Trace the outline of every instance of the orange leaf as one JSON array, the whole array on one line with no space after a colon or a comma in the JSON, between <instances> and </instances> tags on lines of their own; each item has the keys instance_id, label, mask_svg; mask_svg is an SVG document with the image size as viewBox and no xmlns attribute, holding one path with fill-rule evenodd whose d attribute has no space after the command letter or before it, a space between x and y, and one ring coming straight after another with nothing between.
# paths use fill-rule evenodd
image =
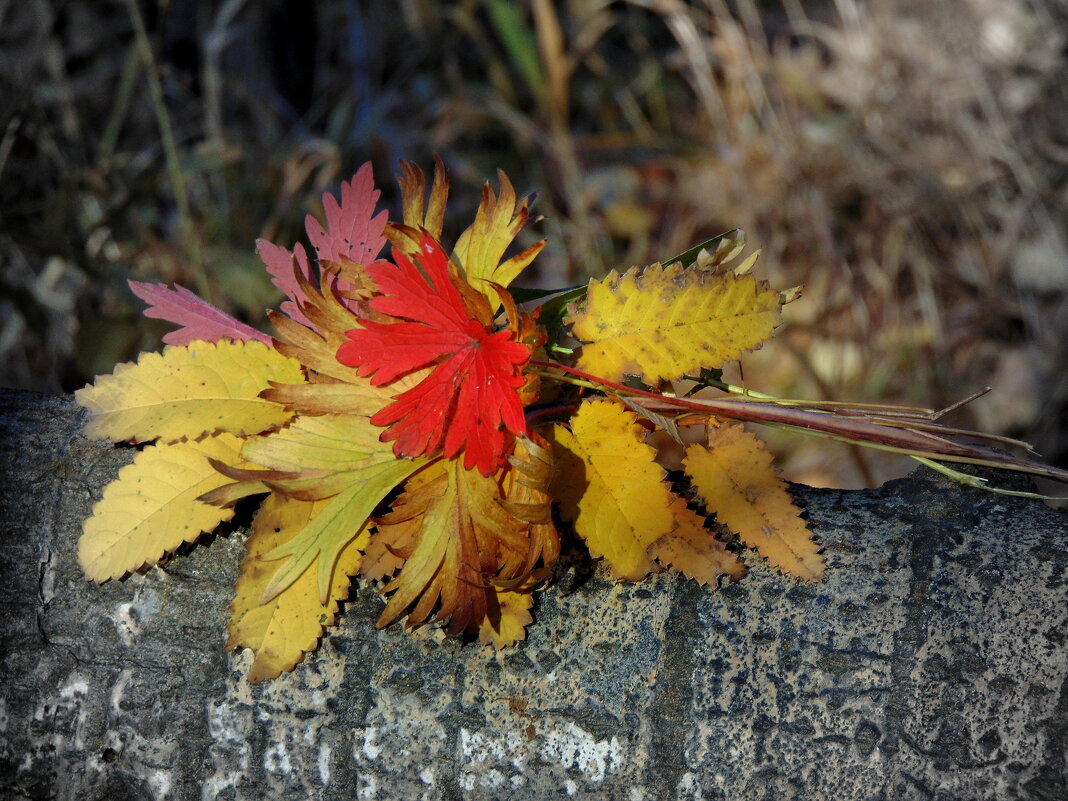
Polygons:
<instances>
[{"instance_id":1,"label":"orange leaf","mask_svg":"<svg viewBox=\"0 0 1068 801\"><path fill-rule=\"evenodd\" d=\"M540 560L543 571L550 571L560 552L559 536L552 521L549 487L554 475L553 455L549 443L532 431L529 436L517 439L514 453L509 459L509 465L502 473L501 485L503 498L497 504L508 516L527 524L528 528L518 538L501 537L501 562L499 573L507 582L524 581ZM513 530L509 525L502 525L502 535Z\"/></svg>"},{"instance_id":2,"label":"orange leaf","mask_svg":"<svg viewBox=\"0 0 1068 801\"><path fill-rule=\"evenodd\" d=\"M449 188L449 183L442 160L436 156L432 188L424 209L424 202L426 194L426 175L417 165L406 161L401 161L402 175L397 176L402 195L403 223L388 223L386 229L386 235L395 251L403 252L409 259L419 255L421 238L420 231L425 231L436 240L441 238L445 209Z\"/></svg>"},{"instance_id":3,"label":"orange leaf","mask_svg":"<svg viewBox=\"0 0 1068 801\"><path fill-rule=\"evenodd\" d=\"M472 624L479 624L486 615L486 588L483 575L495 572L495 534L481 526L479 500L496 493L496 483L474 471L464 469L457 459L436 461L414 477L389 514L379 521L375 537L393 545L393 551L406 556L405 565L383 591L392 595L377 624L386 626L412 605L407 622L410 627L424 622L437 609L437 620L449 619L448 633L458 634Z\"/></svg>"},{"instance_id":4,"label":"orange leaf","mask_svg":"<svg viewBox=\"0 0 1068 801\"><path fill-rule=\"evenodd\" d=\"M410 478L390 513L380 520L366 550L372 561L364 574L392 571L392 559L405 559L400 571L382 592L393 594L378 624L385 626L408 609L407 626L420 625L434 614L436 620L450 620L447 631L451 636L480 625L492 607L494 593L522 586L527 591L535 581L533 567L539 562L550 568L560 548L548 511L547 477L539 473L548 451L533 443L521 439L515 461L490 478L463 467L458 459L437 461Z\"/></svg>"}]
</instances>

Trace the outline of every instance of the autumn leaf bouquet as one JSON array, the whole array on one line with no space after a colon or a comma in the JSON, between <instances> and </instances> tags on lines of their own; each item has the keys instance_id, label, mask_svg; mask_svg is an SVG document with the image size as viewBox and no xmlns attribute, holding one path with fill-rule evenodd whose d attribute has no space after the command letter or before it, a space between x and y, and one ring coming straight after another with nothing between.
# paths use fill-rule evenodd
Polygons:
<instances>
[{"instance_id":1,"label":"autumn leaf bouquet","mask_svg":"<svg viewBox=\"0 0 1068 801\"><path fill-rule=\"evenodd\" d=\"M504 257L531 217L531 198L519 199L502 173L497 194L487 184L473 223L448 250L441 239L449 183L439 161L428 193L422 170L402 165L403 221L388 221L367 164L334 196L324 195L325 223L309 215L305 227L313 251L258 241L258 254L286 300L270 315L273 337L243 324L184 289L130 282L151 316L176 324L161 354L147 353L76 393L89 414L84 433L119 443L148 443L105 489L79 540L79 559L87 577L101 583L145 568L232 518L241 499L259 499L231 609L228 646L252 649L251 682L292 669L335 621L354 577L379 583L386 602L377 625L440 623L448 635L464 635L501 648L523 638L536 588L551 577L562 548L557 524L569 525L616 579L637 581L655 570L672 569L711 587L745 574L740 552L751 548L782 572L810 582L823 577L824 561L764 446L739 420L781 426L912 455L965 481L975 481L942 461L990 464L1063 478L1063 472L958 441L961 432L940 426L935 412L853 404L807 404L762 396L724 382L718 368L762 344L781 322L781 308L798 293L776 291L751 274L756 255L731 268L745 241L734 231L669 260L554 293L512 288L546 243ZM669 482L663 459L669 449L682 459Z\"/></svg>"}]
</instances>

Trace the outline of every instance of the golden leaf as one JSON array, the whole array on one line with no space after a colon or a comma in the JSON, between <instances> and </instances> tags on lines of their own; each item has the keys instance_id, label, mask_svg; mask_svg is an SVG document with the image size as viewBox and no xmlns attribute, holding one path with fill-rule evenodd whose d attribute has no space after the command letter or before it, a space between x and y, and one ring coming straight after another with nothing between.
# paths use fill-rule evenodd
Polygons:
<instances>
[{"instance_id":1,"label":"golden leaf","mask_svg":"<svg viewBox=\"0 0 1068 801\"><path fill-rule=\"evenodd\" d=\"M661 564L675 569L702 585L717 586L719 577L725 574L735 581L746 575L745 565L719 541L705 525L703 518L687 507L684 499L676 497L672 502L671 508L675 521L675 529L657 540L649 547L649 553Z\"/></svg>"},{"instance_id":2,"label":"golden leaf","mask_svg":"<svg viewBox=\"0 0 1068 801\"><path fill-rule=\"evenodd\" d=\"M233 509L209 505L196 499L202 494L229 482L226 477L215 471L208 460L212 458L231 464L240 463L239 450L241 441L229 433L199 441L150 446L138 453L133 463L121 469L117 478L105 488L102 499L94 506L93 515L85 521L79 543L79 562L88 578L98 582L118 578L147 564L155 564L165 554L211 530L233 516Z\"/></svg>"},{"instance_id":3,"label":"golden leaf","mask_svg":"<svg viewBox=\"0 0 1068 801\"><path fill-rule=\"evenodd\" d=\"M218 343L194 342L184 346L167 346L162 354L144 353L136 363L119 364L112 374L99 376L94 384L75 392L77 402L90 411L91 416L83 431L88 437L141 442L159 438L167 442L222 431L240 435L254 434L281 426L293 416L281 406L258 396L271 382L300 383L305 380L299 364L258 341L235 342L221 339Z\"/></svg>"},{"instance_id":4,"label":"golden leaf","mask_svg":"<svg viewBox=\"0 0 1068 801\"><path fill-rule=\"evenodd\" d=\"M754 548L782 572L810 581L821 580L825 568L819 545L815 542L772 464L772 456L755 436L738 424L722 424L709 431L709 448L696 443L687 449L684 466L705 506L727 527L738 534L744 543Z\"/></svg>"},{"instance_id":5,"label":"golden leaf","mask_svg":"<svg viewBox=\"0 0 1068 801\"><path fill-rule=\"evenodd\" d=\"M585 401L572 418L570 431L562 424L553 428L557 470L552 492L560 502L561 515L572 522L594 556L604 556L616 578L639 580L654 567L646 548L673 528L673 518L670 509L671 493L663 481L664 470L655 463L655 450L644 442L644 432L635 415L609 400Z\"/></svg>"},{"instance_id":6,"label":"golden leaf","mask_svg":"<svg viewBox=\"0 0 1068 801\"><path fill-rule=\"evenodd\" d=\"M545 245L545 240L537 242L505 261L501 261L506 250L521 230L530 222L530 196L518 201L512 184L504 173L499 171L500 195L496 195L487 182L483 187L481 202L474 222L458 239L454 254L463 269L467 282L485 296L492 310L500 305L500 298L489 284L494 283L505 288L531 263Z\"/></svg>"},{"instance_id":7,"label":"golden leaf","mask_svg":"<svg viewBox=\"0 0 1068 801\"><path fill-rule=\"evenodd\" d=\"M479 641L485 644L489 644L498 649L505 648L525 639L527 626L533 621L530 611L533 601L533 597L530 592L498 591L490 595L490 610L479 628Z\"/></svg>"},{"instance_id":8,"label":"golden leaf","mask_svg":"<svg viewBox=\"0 0 1068 801\"><path fill-rule=\"evenodd\" d=\"M329 505L326 501L298 501L275 492L263 502L253 524L253 529L246 542L247 556L242 562L231 610L227 648L246 647L255 652L255 659L249 671L248 680L253 683L272 678L290 670L303 659L304 653L314 651L325 628L336 623L340 601L348 598L351 576L358 570L361 559L360 549L367 541L366 527L339 552L330 583L326 604L320 601L315 572L308 569L283 591L264 604L259 603L277 568L277 562L265 560L265 555L294 538Z\"/></svg>"},{"instance_id":9,"label":"golden leaf","mask_svg":"<svg viewBox=\"0 0 1068 801\"><path fill-rule=\"evenodd\" d=\"M665 268L655 264L640 272L635 268L621 276L613 271L602 281L590 281L585 309L568 317L572 334L583 342L577 367L605 379L620 381L626 373L638 375L648 383L677 378L703 367L715 368L760 345L780 322L780 294L749 275L712 274L675 265Z\"/></svg>"}]
</instances>

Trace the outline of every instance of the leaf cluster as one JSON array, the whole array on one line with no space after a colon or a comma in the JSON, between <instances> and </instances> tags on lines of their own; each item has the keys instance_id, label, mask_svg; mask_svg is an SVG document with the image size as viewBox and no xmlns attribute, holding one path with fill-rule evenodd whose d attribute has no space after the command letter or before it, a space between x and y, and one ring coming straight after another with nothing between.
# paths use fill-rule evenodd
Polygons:
<instances>
[{"instance_id":1,"label":"leaf cluster","mask_svg":"<svg viewBox=\"0 0 1068 801\"><path fill-rule=\"evenodd\" d=\"M334 623L354 577L378 583L386 602L377 625L441 623L447 633L503 647L521 640L532 617L533 591L551 576L562 546L557 524L568 523L616 579L633 581L669 568L710 587L744 576L746 547L787 576L817 582L826 571L820 548L772 464L771 454L740 421L763 422L932 458L995 464L1052 475L1057 471L950 441L936 423L913 411L774 400L723 383L718 369L761 345L781 323L781 309L798 291L779 292L751 274L757 254L732 267L745 244L740 231L729 232L669 260L548 295L510 287L543 248L543 241L507 257L516 235L531 221L530 198L519 199L502 173L497 193L486 184L475 219L449 253L440 242L449 184L439 161L429 191L421 169L403 164L401 220L387 222L367 165L324 202L325 223L309 216L306 229L314 254L261 241L257 252L286 302L270 314L273 338L242 325L182 288L134 286L153 315L178 325L163 354L145 354L77 393L90 415L86 435L122 442L150 442L107 488L84 527L78 554L87 577L103 582L144 568L231 518L239 499L260 498L235 592L228 645L253 651L249 681L267 680L293 668ZM682 497L666 477L673 451L696 495Z\"/></svg>"}]
</instances>

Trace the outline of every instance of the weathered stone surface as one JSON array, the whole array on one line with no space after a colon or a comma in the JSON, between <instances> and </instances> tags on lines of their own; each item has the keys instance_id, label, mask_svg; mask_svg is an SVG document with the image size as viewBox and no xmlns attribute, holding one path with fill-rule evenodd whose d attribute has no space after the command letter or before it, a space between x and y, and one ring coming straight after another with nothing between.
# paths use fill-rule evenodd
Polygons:
<instances>
[{"instance_id":1,"label":"weathered stone surface","mask_svg":"<svg viewBox=\"0 0 1068 801\"><path fill-rule=\"evenodd\" d=\"M1068 792L1068 517L1040 504L962 489L924 470L870 492L796 491L829 556L828 580L816 587L796 583L757 566L744 581L713 594L670 575L635 585L613 585L598 574L580 582L572 573L543 595L527 643L502 657L480 647L412 637L395 627L379 632L371 624L381 603L372 591L360 591L323 647L292 674L260 687L243 682L248 655L224 653L226 611L243 544L236 531L148 573L98 587L83 581L74 558L80 523L131 452L80 438L72 400L0 391L4 486L0 530L0 787L4 798L77 799L546 799L1064 799Z\"/></svg>"}]
</instances>

